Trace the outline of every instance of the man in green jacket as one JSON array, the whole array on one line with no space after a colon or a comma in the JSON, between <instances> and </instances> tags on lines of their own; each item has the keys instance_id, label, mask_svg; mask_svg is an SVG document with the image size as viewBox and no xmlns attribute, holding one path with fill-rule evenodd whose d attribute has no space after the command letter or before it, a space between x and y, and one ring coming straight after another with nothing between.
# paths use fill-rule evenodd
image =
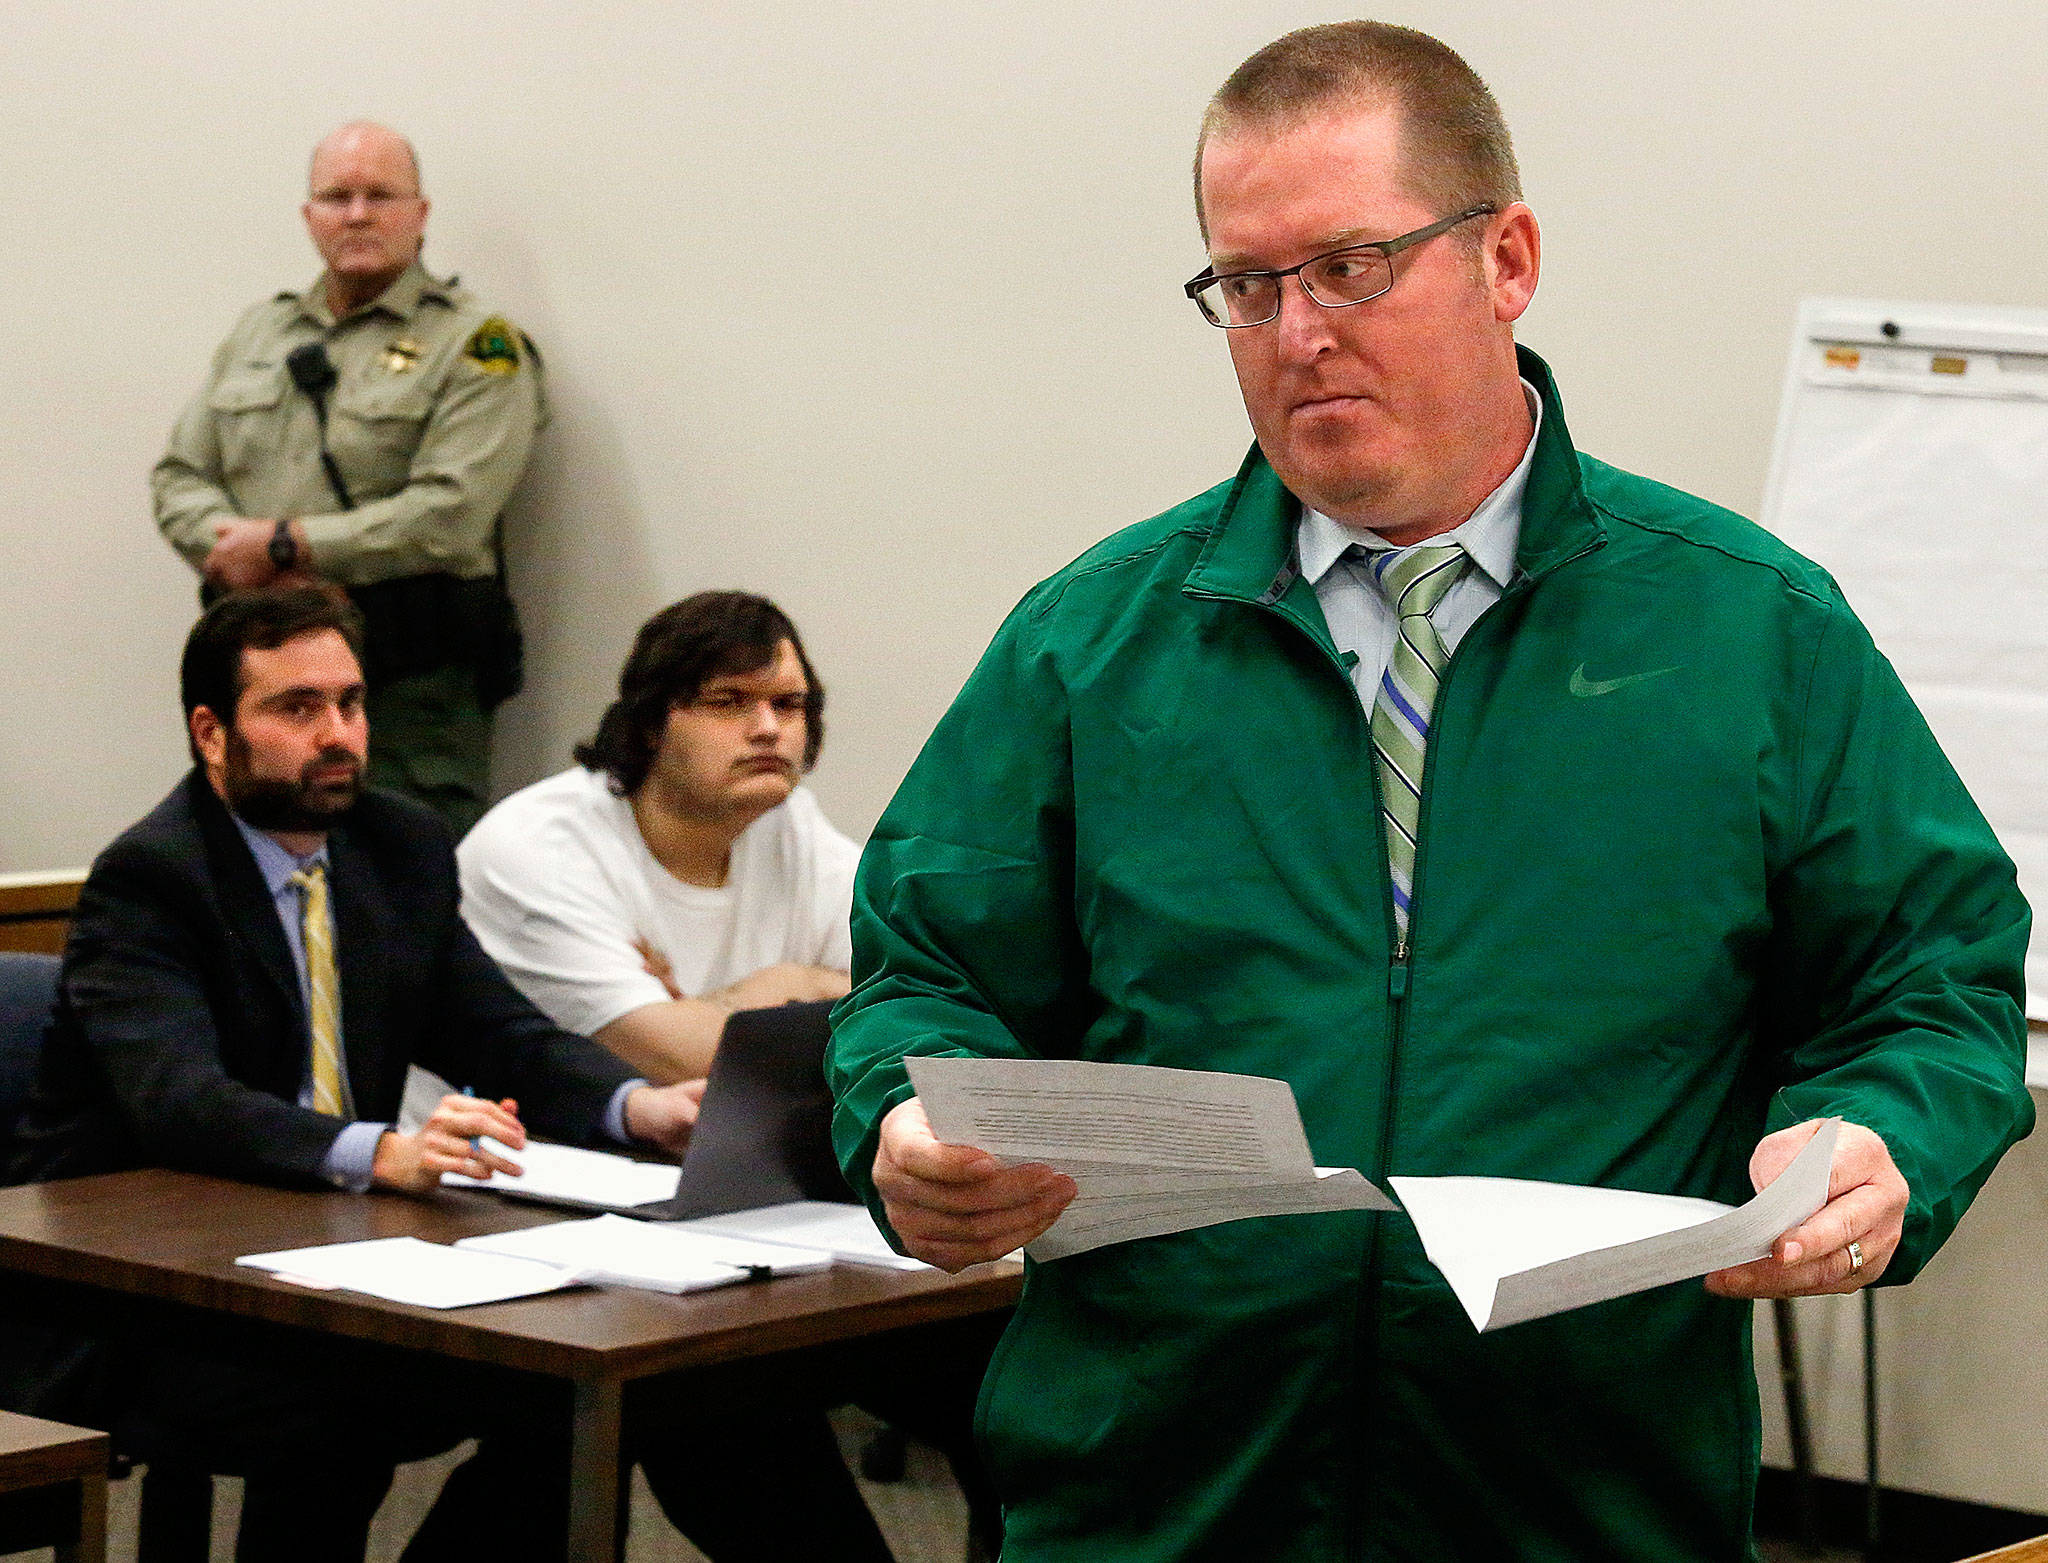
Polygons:
<instances>
[{"instance_id":1,"label":"man in green jacket","mask_svg":"<svg viewBox=\"0 0 2048 1563\"><path fill-rule=\"evenodd\" d=\"M1733 514L1574 452L1551 374L1511 334L1538 281L1539 236L1492 96L1450 49L1409 30L1355 22L1284 37L1239 67L1206 116L1196 177L1211 266L1187 288L1229 345L1258 444L1232 481L1106 541L1026 596L929 742L867 849L854 909L854 990L834 1015L841 1160L908 1250L950 1268L1003 1253L1043 1231L1074 1191L1066 1178L934 1141L902 1067L906 1054L1073 1057L1280 1076L1294 1087L1316 1162L1388 1174L1507 1176L1739 1201L1786 1164L1827 1116L1843 1119L1827 1206L1755 1265L1478 1336L1398 1213L1238 1221L1035 1265L983 1390L979 1429L1007 1511L1007 1563L1197 1559L1733 1560L1747 1556L1760 1433L1746 1301L1909 1279L1941 1244L2003 1151L2030 1128L2019 971L2030 919L2008 862L1892 672L1824 573Z\"/></svg>"}]
</instances>

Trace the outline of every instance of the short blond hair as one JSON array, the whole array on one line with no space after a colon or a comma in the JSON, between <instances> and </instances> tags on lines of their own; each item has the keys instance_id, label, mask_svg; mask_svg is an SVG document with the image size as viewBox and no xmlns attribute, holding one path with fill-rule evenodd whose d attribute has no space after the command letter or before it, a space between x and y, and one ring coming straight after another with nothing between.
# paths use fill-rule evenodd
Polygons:
<instances>
[{"instance_id":1,"label":"short blond hair","mask_svg":"<svg viewBox=\"0 0 2048 1563\"><path fill-rule=\"evenodd\" d=\"M1400 114L1405 183L1418 200L1445 215L1481 203L1500 210L1521 198L1519 171L1508 130L1494 95L1461 56L1436 38L1413 29L1375 21L1359 20L1308 27L1284 35L1245 60L1214 95L1203 116L1194 161L1196 212L1206 239L1207 230L1201 191L1202 157L1210 138L1229 128L1287 128L1325 111L1345 107L1391 107Z\"/></svg>"}]
</instances>

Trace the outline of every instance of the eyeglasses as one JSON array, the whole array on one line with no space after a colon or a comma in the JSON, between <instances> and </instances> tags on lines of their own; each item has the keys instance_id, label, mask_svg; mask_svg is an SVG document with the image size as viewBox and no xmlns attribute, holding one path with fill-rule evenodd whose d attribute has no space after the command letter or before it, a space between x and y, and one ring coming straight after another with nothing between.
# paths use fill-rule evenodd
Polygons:
<instances>
[{"instance_id":1,"label":"eyeglasses","mask_svg":"<svg viewBox=\"0 0 2048 1563\"><path fill-rule=\"evenodd\" d=\"M328 212L341 213L350 210L359 198L371 213L380 212L397 203L418 200L418 195L375 189L360 191L333 189L313 193L308 197L311 204Z\"/></svg>"},{"instance_id":2,"label":"eyeglasses","mask_svg":"<svg viewBox=\"0 0 2048 1563\"><path fill-rule=\"evenodd\" d=\"M1365 303L1387 292L1394 283L1392 256L1474 218L1495 214L1497 207L1484 203L1392 239L1337 249L1283 270L1253 270L1217 275L1206 269L1184 285L1184 291L1211 324L1229 330L1257 327L1276 319L1280 313L1281 281L1296 275L1306 295L1320 307L1335 309Z\"/></svg>"}]
</instances>

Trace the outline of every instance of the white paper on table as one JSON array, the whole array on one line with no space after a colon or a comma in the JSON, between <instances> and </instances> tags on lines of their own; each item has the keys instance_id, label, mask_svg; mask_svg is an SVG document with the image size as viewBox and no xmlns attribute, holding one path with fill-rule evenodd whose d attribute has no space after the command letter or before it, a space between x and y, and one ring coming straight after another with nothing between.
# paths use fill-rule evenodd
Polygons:
<instances>
[{"instance_id":1,"label":"white paper on table","mask_svg":"<svg viewBox=\"0 0 2048 1563\"><path fill-rule=\"evenodd\" d=\"M393 1301L437 1309L461 1307L539 1294L578 1284L577 1277L554 1265L429 1243L413 1237L394 1237L256 1254L237 1258L236 1264L278 1274L283 1279L355 1291Z\"/></svg>"},{"instance_id":2,"label":"white paper on table","mask_svg":"<svg viewBox=\"0 0 2048 1563\"><path fill-rule=\"evenodd\" d=\"M832 1259L820 1251L681 1229L678 1224L645 1222L611 1214L588 1220L559 1222L514 1231L474 1236L457 1241L457 1249L549 1263L564 1268L583 1280L676 1294L780 1275L827 1269Z\"/></svg>"},{"instance_id":3,"label":"white paper on table","mask_svg":"<svg viewBox=\"0 0 2048 1563\"><path fill-rule=\"evenodd\" d=\"M522 1175L516 1178L494 1171L488 1179L474 1179L447 1172L441 1177L444 1185L485 1188L584 1205L622 1209L673 1198L679 1188L680 1165L638 1161L624 1156L536 1141L516 1151L485 1135L478 1141L480 1148L522 1166Z\"/></svg>"},{"instance_id":4,"label":"white paper on table","mask_svg":"<svg viewBox=\"0 0 2048 1563\"><path fill-rule=\"evenodd\" d=\"M870 1267L922 1271L933 1267L893 1251L865 1206L817 1201L795 1201L737 1212L696 1218L672 1224L679 1229L775 1243L823 1252L842 1262Z\"/></svg>"},{"instance_id":5,"label":"white paper on table","mask_svg":"<svg viewBox=\"0 0 2048 1563\"><path fill-rule=\"evenodd\" d=\"M1507 1179L1467 1177L1393 1177L1389 1181L1417 1228L1424 1247L1479 1331L1498 1329L1766 1257L1776 1239L1814 1214L1826 1201L1838 1121L1828 1120L1777 1179L1739 1208L1701 1199Z\"/></svg>"},{"instance_id":6,"label":"white paper on table","mask_svg":"<svg viewBox=\"0 0 2048 1563\"><path fill-rule=\"evenodd\" d=\"M1080 1061L911 1057L906 1066L936 1137L947 1143L973 1145L1005 1161L1043 1163L1074 1178L1080 1191L1055 1224L1025 1248L1035 1260L1053 1260L1115 1243L1253 1217L1348 1209L1393 1210L1394 1205L1355 1170L1314 1168L1292 1088L1283 1080L1225 1073Z\"/></svg>"}]
</instances>

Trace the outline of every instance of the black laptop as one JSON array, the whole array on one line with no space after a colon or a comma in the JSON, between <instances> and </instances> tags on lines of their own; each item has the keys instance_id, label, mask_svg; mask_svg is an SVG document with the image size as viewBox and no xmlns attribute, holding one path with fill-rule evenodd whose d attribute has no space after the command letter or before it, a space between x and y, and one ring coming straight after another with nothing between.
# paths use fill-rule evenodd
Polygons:
<instances>
[{"instance_id":1,"label":"black laptop","mask_svg":"<svg viewBox=\"0 0 2048 1563\"><path fill-rule=\"evenodd\" d=\"M671 1200L633 1207L629 1214L656 1220L682 1220L801 1200L852 1203L854 1197L838 1168L830 1143L833 1101L823 1078L823 1057L829 1036L829 1002L810 1002L733 1013L726 1022L708 1079L700 1115L681 1169L677 1195Z\"/></svg>"}]
</instances>

